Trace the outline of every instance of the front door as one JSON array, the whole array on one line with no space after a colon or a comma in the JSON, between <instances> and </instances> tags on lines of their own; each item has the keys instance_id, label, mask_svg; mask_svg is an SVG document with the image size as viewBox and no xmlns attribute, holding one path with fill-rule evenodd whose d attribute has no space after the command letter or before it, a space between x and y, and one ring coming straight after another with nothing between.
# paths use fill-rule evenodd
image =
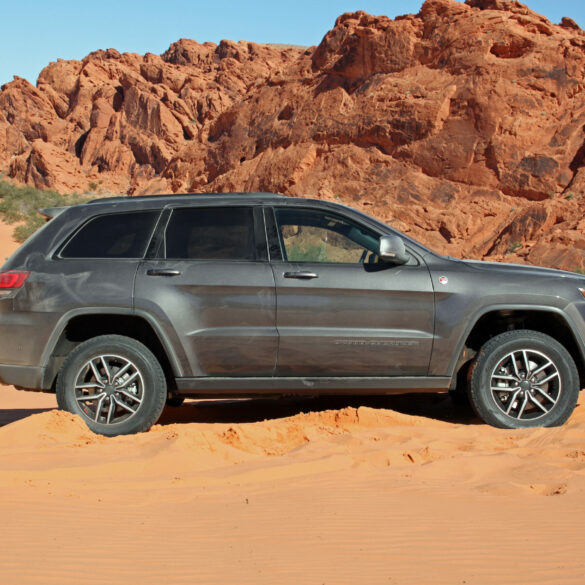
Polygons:
<instances>
[{"instance_id":1,"label":"front door","mask_svg":"<svg viewBox=\"0 0 585 585\"><path fill-rule=\"evenodd\" d=\"M328 211L293 207L282 207L266 211L269 222L274 220L273 239L279 239L282 259L271 261L277 292L277 325L279 336L279 348L276 374L280 376L414 376L427 375L433 340L434 314L433 288L427 267L413 255L407 265L395 266L379 262L377 256L379 234L349 218Z\"/></svg>"}]
</instances>

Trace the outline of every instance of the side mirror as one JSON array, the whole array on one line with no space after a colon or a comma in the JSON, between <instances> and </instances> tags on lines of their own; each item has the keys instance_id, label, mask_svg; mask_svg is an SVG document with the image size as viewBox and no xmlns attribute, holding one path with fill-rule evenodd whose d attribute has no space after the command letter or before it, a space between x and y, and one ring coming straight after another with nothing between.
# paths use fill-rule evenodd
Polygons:
<instances>
[{"instance_id":1,"label":"side mirror","mask_svg":"<svg viewBox=\"0 0 585 585\"><path fill-rule=\"evenodd\" d=\"M379 238L379 249L378 256L382 261L392 263L396 265L402 265L407 263L409 259L409 255L405 248L404 241L398 235L386 235Z\"/></svg>"}]
</instances>

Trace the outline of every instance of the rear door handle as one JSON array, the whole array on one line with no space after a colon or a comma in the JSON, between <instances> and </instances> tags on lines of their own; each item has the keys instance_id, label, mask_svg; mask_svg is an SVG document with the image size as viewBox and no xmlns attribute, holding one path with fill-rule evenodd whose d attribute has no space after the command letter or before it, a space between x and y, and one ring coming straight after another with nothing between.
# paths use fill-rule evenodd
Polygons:
<instances>
[{"instance_id":1,"label":"rear door handle","mask_svg":"<svg viewBox=\"0 0 585 585\"><path fill-rule=\"evenodd\" d=\"M150 269L147 271L147 275L152 276L164 276L166 277L177 276L181 274L181 272L177 270L165 269Z\"/></svg>"},{"instance_id":2,"label":"rear door handle","mask_svg":"<svg viewBox=\"0 0 585 585\"><path fill-rule=\"evenodd\" d=\"M318 274L313 272L305 271L301 271L297 272L285 272L284 274L284 278L301 279L309 279L318 278Z\"/></svg>"}]
</instances>

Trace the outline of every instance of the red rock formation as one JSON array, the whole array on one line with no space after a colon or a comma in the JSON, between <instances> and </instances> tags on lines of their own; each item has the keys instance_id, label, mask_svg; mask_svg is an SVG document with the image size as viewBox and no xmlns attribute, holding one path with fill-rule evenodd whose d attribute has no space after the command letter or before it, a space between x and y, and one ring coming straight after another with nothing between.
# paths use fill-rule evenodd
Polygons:
<instances>
[{"instance_id":1,"label":"red rock formation","mask_svg":"<svg viewBox=\"0 0 585 585\"><path fill-rule=\"evenodd\" d=\"M0 137L0 169L16 180L63 191L93 189L133 194L161 192L263 190L341 200L383 218L439 251L458 255L510 259L574 269L585 269L584 202L585 186L585 34L568 16L557 26L518 2L505 0L426 0L419 14L390 19L360 12L342 15L317 47L308 50L223 41L218 45L181 39L160 56L121 54L112 49L91 54L82 61L58 61L42 71L36 88L18 78L0 90Z\"/></svg>"}]
</instances>

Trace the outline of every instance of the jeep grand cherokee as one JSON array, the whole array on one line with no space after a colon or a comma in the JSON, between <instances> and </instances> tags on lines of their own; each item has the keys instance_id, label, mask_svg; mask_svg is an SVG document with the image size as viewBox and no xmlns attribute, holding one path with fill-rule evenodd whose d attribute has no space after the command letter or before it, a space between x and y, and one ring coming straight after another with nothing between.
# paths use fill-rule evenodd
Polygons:
<instances>
[{"instance_id":1,"label":"jeep grand cherokee","mask_svg":"<svg viewBox=\"0 0 585 585\"><path fill-rule=\"evenodd\" d=\"M329 202L257 193L104 198L72 207L44 210L51 220L14 253L0 271L0 382L28 389L56 392L59 407L81 416L92 430L109 436L144 431L158 420L166 401L177 404L185 397L344 394L389 394L420 391L448 392L467 397L478 415L489 424L506 428L559 425L567 420L575 406L585 370L585 280L580 275L543 268L458 260L438 255L373 218L345 206Z\"/></svg>"}]
</instances>

